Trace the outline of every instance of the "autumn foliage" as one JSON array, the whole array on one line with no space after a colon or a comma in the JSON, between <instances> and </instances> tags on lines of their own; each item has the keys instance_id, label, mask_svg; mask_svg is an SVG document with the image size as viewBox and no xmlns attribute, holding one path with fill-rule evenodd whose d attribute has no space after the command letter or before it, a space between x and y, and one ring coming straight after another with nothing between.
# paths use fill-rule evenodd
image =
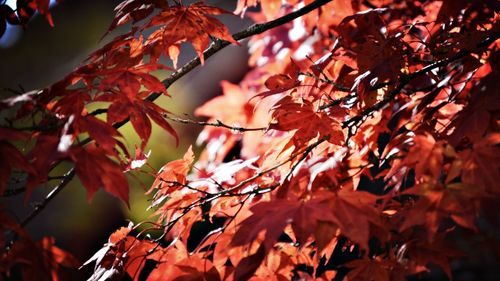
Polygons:
<instances>
[{"instance_id":1,"label":"autumn foliage","mask_svg":"<svg viewBox=\"0 0 500 281\"><path fill-rule=\"evenodd\" d=\"M205 126L197 141L205 147L198 156L189 148L182 159L169 162L156 172L150 189L152 221L132 224L117 230L97 253L84 264L95 267L90 280L119 280L126 277L136 280L399 280L438 267L451 277L450 262L465 255L450 237L482 237L474 247L488 247L488 232L478 220L498 223L495 205L500 200L500 134L498 130L500 99L497 82L500 76L498 1L447 0L443 1L335 0L238 0L235 14L252 18L257 24L232 35L216 16L232 13L202 2L191 4L162 0L127 0L118 5L108 33L123 25L128 29L88 57L79 67L54 84L0 101L0 111L14 111L0 126L0 195L7 196L23 192L27 203L34 189L45 183L55 187L24 221L17 221L1 208L0 273L8 279L14 266L21 267L23 280L56 279L60 267L81 266L73 257L56 246L50 237L34 243L23 228L77 175L87 191L89 201L100 187L128 204L129 190L126 175L141 169L148 158L144 151L154 122L179 141L171 122L191 123ZM192 119L178 118L184 112L169 112L154 103L160 95L167 95L171 84L229 44L239 45L248 37L250 70L239 84L222 81L222 94L197 108ZM130 121L141 142L134 153L129 152L118 129ZM192 46L198 56L184 66L176 66L182 43ZM22 10L12 11L1 5L0 21L23 21ZM33 11L37 10L52 21L45 1L20 1ZM61 162L71 162L73 167L54 185L54 170ZM155 75L155 70L171 69L172 75L162 82ZM13 188L8 183L21 180L23 188ZM164 65L164 57L173 61L173 66ZM101 107L92 111L87 108L97 103Z\"/></svg>"}]
</instances>

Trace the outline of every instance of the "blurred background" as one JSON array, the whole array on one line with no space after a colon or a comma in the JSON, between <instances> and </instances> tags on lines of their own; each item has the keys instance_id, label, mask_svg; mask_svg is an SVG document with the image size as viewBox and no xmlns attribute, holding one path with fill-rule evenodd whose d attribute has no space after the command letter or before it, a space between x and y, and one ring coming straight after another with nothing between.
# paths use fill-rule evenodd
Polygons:
<instances>
[{"instance_id":1,"label":"blurred background","mask_svg":"<svg viewBox=\"0 0 500 281\"><path fill-rule=\"evenodd\" d=\"M118 30L101 40L114 17L114 7L122 1L76 0L66 0L58 4L52 3L51 11L55 25L52 29L43 16L35 15L31 20L25 30L18 26L8 26L6 33L0 40L0 100L13 95L9 89L23 92L35 89L43 88L60 79L76 67L91 53L125 29ZM149 202L144 190L152 184L152 176L138 173L137 178L129 178L131 208L129 209L117 199L100 190L91 202L87 202L85 190L77 179L67 186L26 228L34 239L38 240L44 236L54 236L58 246L72 253L82 262L86 261L105 243L112 232L122 226L127 226L129 220L136 223L148 219L151 213L146 211ZM206 61L205 65L196 69L169 88L170 98L163 97L158 101L159 105L178 115L192 114L195 108L210 98L221 93L220 81L225 80L237 83L247 70L247 49L243 43L241 47L229 46ZM151 153L148 163L157 170L168 161L181 157L189 146L193 143L202 127L174 124L182 142L177 148L173 138L155 126L146 152L151 148ZM20 221L31 211L33 203L41 201L54 186L48 185L38 188L28 204L24 204L23 194L14 197L0 198L0 204L5 205ZM240 30L251 24L250 20L231 15L224 15L217 18L227 25L232 33ZM141 143L130 125L121 128L126 143L133 153L134 145ZM90 276L93 271L93 264L81 270L71 272L72 280L84 280ZM195 56L194 50L186 44L181 52L178 65L181 66ZM218 6L230 11L234 10L236 1L205 1L210 4ZM159 72L160 79L167 77L168 72ZM66 166L59 169L61 176L70 166ZM8 0L8 4L15 9L15 1ZM183 1L186 5L190 1Z\"/></svg>"}]
</instances>

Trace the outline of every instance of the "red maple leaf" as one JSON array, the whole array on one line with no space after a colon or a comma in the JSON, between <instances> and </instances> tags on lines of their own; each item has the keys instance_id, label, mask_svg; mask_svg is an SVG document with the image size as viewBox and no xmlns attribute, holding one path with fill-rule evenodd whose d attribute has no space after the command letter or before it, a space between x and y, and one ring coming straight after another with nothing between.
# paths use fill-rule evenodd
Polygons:
<instances>
[{"instance_id":1,"label":"red maple leaf","mask_svg":"<svg viewBox=\"0 0 500 281\"><path fill-rule=\"evenodd\" d=\"M101 187L102 187L109 193L123 200L128 205L129 194L128 193L128 183L126 178L122 171L121 165L108 158L104 152L94 145L92 144L84 148L76 147L69 151L76 166L76 172L87 191L87 199L90 200L95 192Z\"/></svg>"},{"instance_id":2,"label":"red maple leaf","mask_svg":"<svg viewBox=\"0 0 500 281\"><path fill-rule=\"evenodd\" d=\"M149 191L150 192L155 189L162 190L165 186L168 187L175 183L182 185L186 183L186 177L192 166L194 161L194 154L191 146L190 146L182 159L175 160L168 163L163 166L160 170L156 176L156 178Z\"/></svg>"},{"instance_id":3,"label":"red maple leaf","mask_svg":"<svg viewBox=\"0 0 500 281\"><path fill-rule=\"evenodd\" d=\"M224 24L212 16L231 13L222 9L207 5L201 2L197 2L188 6L177 5L163 10L160 14L153 17L150 22L145 25L145 28L154 27L161 27L161 41L164 47L177 46L181 43L187 41L191 43L200 58L202 65L204 62L203 52L208 46L211 36L239 45L233 38ZM177 59L177 53L172 58L175 62Z\"/></svg>"},{"instance_id":4,"label":"red maple leaf","mask_svg":"<svg viewBox=\"0 0 500 281\"><path fill-rule=\"evenodd\" d=\"M273 110L273 117L276 122L270 125L268 128L283 131L290 131L295 130L293 139L292 140L296 148L299 148L306 144L311 140L317 137L321 139L326 138L330 143L340 145L344 140L344 135L342 131L341 125L336 119L332 118L323 112L315 112L312 102L304 101L301 103L295 102L290 96L286 96L274 105Z\"/></svg>"}]
</instances>

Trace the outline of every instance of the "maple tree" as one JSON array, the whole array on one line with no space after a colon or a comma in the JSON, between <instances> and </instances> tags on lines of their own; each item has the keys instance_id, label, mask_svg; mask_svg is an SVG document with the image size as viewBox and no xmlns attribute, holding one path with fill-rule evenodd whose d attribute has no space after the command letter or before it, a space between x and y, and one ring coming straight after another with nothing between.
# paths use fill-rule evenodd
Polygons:
<instances>
[{"instance_id":1,"label":"maple tree","mask_svg":"<svg viewBox=\"0 0 500 281\"><path fill-rule=\"evenodd\" d=\"M0 126L0 196L24 193L27 203L34 189L54 178L54 169L65 161L74 165L23 221L16 221L4 208L0 209L1 227L0 273L8 279L14 267L20 267L25 281L40 278L57 280L60 268L81 265L70 254L55 246L51 237L35 243L24 229L76 175L82 183L90 199L100 187L128 204L127 174L143 169L148 157L144 150L151 134L152 120L179 142L171 122L204 125L199 141L205 145L199 157L189 148L182 159L169 162L153 175L155 180L148 192L155 221L132 223L117 230L97 253L84 264L94 264L94 273L89 280L118 280L122 278L156 280L399 280L438 266L451 277L450 261L463 256L450 237L458 235L488 238L488 231L478 222L480 218L495 226L498 215L491 206L499 202L500 190L495 182L500 178L499 92L496 81L499 76L499 2L492 0L475 1L317 0L239 0L234 14L250 16L257 23L233 35L215 16L232 13L199 1L193 4L162 0L127 0L115 7L116 15L107 33L123 25L130 28L90 55L82 65L54 84L0 101L1 112L16 110ZM183 119L154 103L173 83L229 44L236 44L249 37L249 71L239 84L222 81L223 94L198 107L193 114L209 120ZM37 10L53 25L46 0L25 1L14 11L6 5L0 5L0 36L5 22L24 25ZM129 152L118 129L130 121L141 142L134 153ZM191 44L198 56L180 68L176 63L183 43ZM162 82L154 75L155 70L169 69L173 73ZM14 189L8 183L19 180L24 187ZM164 64L162 58L173 60L173 68ZM198 225L206 226L200 235ZM99 109L88 110L97 103Z\"/></svg>"}]
</instances>

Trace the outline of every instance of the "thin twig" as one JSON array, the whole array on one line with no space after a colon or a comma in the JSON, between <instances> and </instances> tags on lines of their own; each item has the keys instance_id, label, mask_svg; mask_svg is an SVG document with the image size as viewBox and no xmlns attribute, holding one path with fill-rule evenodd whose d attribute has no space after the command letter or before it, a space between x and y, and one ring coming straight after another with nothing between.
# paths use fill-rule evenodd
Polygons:
<instances>
[{"instance_id":1,"label":"thin twig","mask_svg":"<svg viewBox=\"0 0 500 281\"><path fill-rule=\"evenodd\" d=\"M63 179L46 197L42 202L38 203L32 211L20 224L21 227L24 227L33 219L46 207L48 203L54 199L58 193L60 193L67 184L72 180L76 173L74 168L70 169L67 174L65 174Z\"/></svg>"},{"instance_id":2,"label":"thin twig","mask_svg":"<svg viewBox=\"0 0 500 281\"><path fill-rule=\"evenodd\" d=\"M249 128L238 126L231 126L226 124L219 120L217 120L214 122L199 121L195 120L178 118L179 117L173 117L169 116L166 114L164 114L163 117L169 120L185 124L191 124L203 126L209 126L226 128L235 131L243 132L252 131L265 131L269 129L266 127Z\"/></svg>"},{"instance_id":3,"label":"thin twig","mask_svg":"<svg viewBox=\"0 0 500 281\"><path fill-rule=\"evenodd\" d=\"M286 164L294 159L301 154L301 157L298 162L293 165L292 170L296 167L297 163L299 163L316 147L327 140L327 138L323 138L308 146L301 151L293 154L288 159L269 168L257 173L253 176L242 181L238 184L230 188L223 190L215 195L209 199L211 201L219 197L225 197L232 192L242 187L260 177ZM290 176L288 173L286 177Z\"/></svg>"},{"instance_id":4,"label":"thin twig","mask_svg":"<svg viewBox=\"0 0 500 281\"><path fill-rule=\"evenodd\" d=\"M291 177L291 176L295 170L307 157L312 150L322 143L328 139L329 138L323 138L314 143L306 148L301 154L302 154L299 160L293 164L292 168L290 170L285 177L285 179ZM231 196L241 196L255 194L262 194L266 193L271 192L279 186L281 185L279 184L274 184L272 185L267 187L263 189L257 189L257 188L246 192L233 194L227 194L223 195L224 197ZM295 158L297 156L292 156L292 157L285 162L285 163Z\"/></svg>"},{"instance_id":5,"label":"thin twig","mask_svg":"<svg viewBox=\"0 0 500 281\"><path fill-rule=\"evenodd\" d=\"M180 217L184 215L191 210L195 208L211 202L219 198L224 197L232 197L247 196L253 194L261 194L273 191L273 190L279 186L279 184L274 184L263 189L253 189L250 191L242 193L231 193L234 191L241 188L247 184L268 173L282 166L296 158L297 156L301 155L300 162L316 147L322 143L327 140L327 138L323 138L308 146L299 152L292 154L288 159L269 168L257 173L253 176L242 181L238 184L232 187L223 190L217 193L206 194L206 191L204 197L200 198L193 202L189 205L180 209L182 213ZM292 170L298 165L294 165ZM288 172L287 177L291 174ZM176 220L180 219L178 217Z\"/></svg>"},{"instance_id":6,"label":"thin twig","mask_svg":"<svg viewBox=\"0 0 500 281\"><path fill-rule=\"evenodd\" d=\"M160 181L165 183L170 185L169 186L169 187L173 186L177 186L184 187L193 191L199 192L204 194L208 196L212 196L217 194L212 193L190 186L191 185L180 183L182 182L166 180L160 177Z\"/></svg>"}]
</instances>

